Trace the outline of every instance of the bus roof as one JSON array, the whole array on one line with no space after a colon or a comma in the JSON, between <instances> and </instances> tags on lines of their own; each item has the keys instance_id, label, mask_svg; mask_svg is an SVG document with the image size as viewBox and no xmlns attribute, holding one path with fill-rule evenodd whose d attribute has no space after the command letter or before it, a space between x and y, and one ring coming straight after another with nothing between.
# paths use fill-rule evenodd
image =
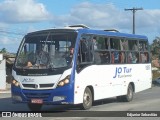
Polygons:
<instances>
[{"instance_id":1,"label":"bus roof","mask_svg":"<svg viewBox=\"0 0 160 120\"><path fill-rule=\"evenodd\" d=\"M90 34L105 35L111 37L121 37L130 38L137 39L135 38L140 39L148 40L148 38L146 36L142 35L131 34L118 32L107 31L101 30L86 29L78 29L78 30L81 34L86 33Z\"/></svg>"},{"instance_id":2,"label":"bus roof","mask_svg":"<svg viewBox=\"0 0 160 120\"><path fill-rule=\"evenodd\" d=\"M111 37L122 37L134 39L139 39L148 40L148 38L146 36L142 35L131 34L118 32L109 31L101 30L97 30L86 28L77 28L79 29L75 28L63 28L59 29L49 29L37 31L29 33L27 35L42 34L48 33L47 34L50 32L76 32L80 34L92 34L101 35L105 35Z\"/></svg>"}]
</instances>

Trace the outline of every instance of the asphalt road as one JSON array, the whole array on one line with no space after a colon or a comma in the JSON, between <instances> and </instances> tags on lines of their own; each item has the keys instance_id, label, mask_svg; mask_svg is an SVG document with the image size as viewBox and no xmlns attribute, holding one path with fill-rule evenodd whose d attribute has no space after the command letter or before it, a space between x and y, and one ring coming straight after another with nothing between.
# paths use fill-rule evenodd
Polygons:
<instances>
[{"instance_id":1,"label":"asphalt road","mask_svg":"<svg viewBox=\"0 0 160 120\"><path fill-rule=\"evenodd\" d=\"M85 111L80 110L78 107L79 106L72 106L64 105L66 106L57 105L43 106L42 111L42 112L46 112L47 110L47 113L42 113L42 116L55 117L63 117L61 116L68 117L76 117L78 120L80 116L81 117L98 117L102 118L102 116L105 117L124 117L128 115L129 116L130 115L129 113L134 114L136 110L137 111L141 111L137 114L147 112L147 114L151 114L152 113L160 115L160 87L152 87L152 88L135 94L134 97L133 101L129 102L116 102L118 101L114 98L111 98L94 102L94 103L93 107L89 110ZM27 105L23 104L12 104L11 97L10 99L11 94L9 93L1 93L0 96L0 110L1 112L6 111L29 111Z\"/></svg>"}]
</instances>

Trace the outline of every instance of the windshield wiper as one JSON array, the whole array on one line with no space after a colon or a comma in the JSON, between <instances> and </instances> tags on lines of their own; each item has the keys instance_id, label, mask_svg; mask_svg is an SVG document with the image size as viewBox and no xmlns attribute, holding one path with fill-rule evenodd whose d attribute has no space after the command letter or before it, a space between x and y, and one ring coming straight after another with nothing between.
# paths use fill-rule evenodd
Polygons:
<instances>
[{"instance_id":1,"label":"windshield wiper","mask_svg":"<svg viewBox=\"0 0 160 120\"><path fill-rule=\"evenodd\" d=\"M49 32L46 38L45 43L45 44L42 50L43 52L43 54L40 55L40 59L39 62L42 62L42 57L44 57L44 53L44 52L48 52L46 50L46 44L48 40L50 33L51 32Z\"/></svg>"},{"instance_id":2,"label":"windshield wiper","mask_svg":"<svg viewBox=\"0 0 160 120\"><path fill-rule=\"evenodd\" d=\"M46 38L44 48L43 46L43 51L46 51L44 50L46 46L46 44L47 43L50 33L51 32L49 32Z\"/></svg>"}]
</instances>

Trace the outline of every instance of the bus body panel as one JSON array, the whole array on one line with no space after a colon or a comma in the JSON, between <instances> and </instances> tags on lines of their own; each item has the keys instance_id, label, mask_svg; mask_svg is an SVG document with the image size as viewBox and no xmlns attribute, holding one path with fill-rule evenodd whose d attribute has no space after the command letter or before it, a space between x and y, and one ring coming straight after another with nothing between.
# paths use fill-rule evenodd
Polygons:
<instances>
[{"instance_id":1,"label":"bus body panel","mask_svg":"<svg viewBox=\"0 0 160 120\"><path fill-rule=\"evenodd\" d=\"M125 95L127 94L127 90L129 83L133 83L134 85L134 91L135 93L147 89L151 87L152 80L151 71L151 64L127 64L125 65L92 65L87 67L79 73L78 72L75 76L75 89L76 93L74 97L74 103L82 103L83 101L83 95L84 91L87 86L92 86L93 88L93 92L94 100L97 100L112 97L118 96Z\"/></svg>"},{"instance_id":2,"label":"bus body panel","mask_svg":"<svg viewBox=\"0 0 160 120\"><path fill-rule=\"evenodd\" d=\"M15 87L13 84L11 89L12 93L12 99L14 102L15 103L27 103L31 102L31 99L41 99L43 100L43 104L73 104L73 94L74 84L73 80L70 80L70 84L62 87L57 87L58 82L66 77L66 76L71 75L71 69L69 69L65 71L64 72L62 75L41 76L24 76L16 75L16 71L12 71L12 74L14 78L15 79L19 82L20 86L19 87ZM53 84L53 87L47 87L47 84ZM59 101L60 97L64 97L64 100L60 100ZM37 87L39 88L35 88L35 85L39 86ZM27 87L23 87L26 85L27 85ZM41 88L39 87L42 86Z\"/></svg>"},{"instance_id":3,"label":"bus body panel","mask_svg":"<svg viewBox=\"0 0 160 120\"><path fill-rule=\"evenodd\" d=\"M30 87L25 87L26 83L27 85L31 84L30 85L34 84L34 85L37 84L38 85L36 89L48 89L52 88L50 89L55 89L59 81L63 79L68 75L71 75L71 69L69 69L65 71L63 72L65 73L57 75L41 76L26 76L16 75L16 73L13 69L12 74L12 75L14 78L15 79L19 82L21 88L24 89L35 89L34 86L33 87L29 86ZM53 86L51 87L46 87L48 86L44 87L40 87L40 84L53 84Z\"/></svg>"}]
</instances>

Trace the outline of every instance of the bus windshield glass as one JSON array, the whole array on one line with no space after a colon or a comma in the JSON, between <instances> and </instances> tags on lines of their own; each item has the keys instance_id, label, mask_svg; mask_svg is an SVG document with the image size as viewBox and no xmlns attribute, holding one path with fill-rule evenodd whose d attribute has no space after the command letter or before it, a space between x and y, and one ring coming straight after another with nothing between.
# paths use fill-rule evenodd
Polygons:
<instances>
[{"instance_id":1,"label":"bus windshield glass","mask_svg":"<svg viewBox=\"0 0 160 120\"><path fill-rule=\"evenodd\" d=\"M77 34L74 32L58 32L60 33L54 32L48 32L44 33L43 32L39 33L35 33L29 34L25 36L23 42L20 47L16 61L15 67L17 68L28 69L45 69L52 68L54 69L67 67L71 66L72 57L74 49L74 46L76 39Z\"/></svg>"}]
</instances>

